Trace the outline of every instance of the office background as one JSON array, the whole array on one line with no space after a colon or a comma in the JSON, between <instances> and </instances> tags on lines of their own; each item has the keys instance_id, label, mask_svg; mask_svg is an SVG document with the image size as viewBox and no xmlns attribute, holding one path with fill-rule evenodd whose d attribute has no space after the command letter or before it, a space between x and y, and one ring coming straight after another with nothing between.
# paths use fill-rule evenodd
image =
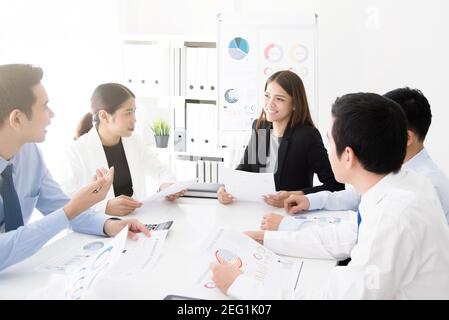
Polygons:
<instances>
[{"instance_id":1,"label":"office background","mask_svg":"<svg viewBox=\"0 0 449 320\"><path fill-rule=\"evenodd\" d=\"M319 15L318 36L318 85L319 129L325 135L330 119L330 106L337 96L350 92L367 91L382 93L398 87L409 86L421 89L428 98L432 106L433 120L426 143L429 152L437 164L449 175L449 154L446 150L447 124L449 113L447 106L446 85L449 72L449 45L447 39L449 3L443 0L413 1L397 0L344 0L340 1L324 0L198 0L183 1L179 0L63 0L0 0L0 63L24 62L39 64L45 71L44 83L50 96L50 104L56 114L49 129L46 142L42 146L50 164L60 147L72 139L79 118L89 110L89 101L92 91L99 83L114 81L123 82L123 40L125 34L195 37L215 38L217 30L216 13L221 12L234 12L250 14L256 12L280 15L284 12L315 13Z\"/></svg>"}]
</instances>

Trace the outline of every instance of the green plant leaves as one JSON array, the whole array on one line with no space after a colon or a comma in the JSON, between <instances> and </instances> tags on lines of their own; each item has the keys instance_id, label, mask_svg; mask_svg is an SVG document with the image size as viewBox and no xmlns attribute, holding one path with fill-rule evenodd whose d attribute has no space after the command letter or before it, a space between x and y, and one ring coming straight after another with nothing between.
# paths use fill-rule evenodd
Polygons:
<instances>
[{"instance_id":1,"label":"green plant leaves","mask_svg":"<svg viewBox=\"0 0 449 320\"><path fill-rule=\"evenodd\" d=\"M168 123L164 119L160 118L155 120L154 120L153 124L151 127L152 131L153 131L155 136L168 136L170 133L170 127Z\"/></svg>"}]
</instances>

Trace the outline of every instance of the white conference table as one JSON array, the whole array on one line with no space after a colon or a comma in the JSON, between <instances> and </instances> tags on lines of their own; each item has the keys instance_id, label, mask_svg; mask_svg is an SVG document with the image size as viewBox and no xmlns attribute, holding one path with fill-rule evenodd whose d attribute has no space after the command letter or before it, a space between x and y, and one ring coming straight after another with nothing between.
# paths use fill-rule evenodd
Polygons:
<instances>
[{"instance_id":1,"label":"white conference table","mask_svg":"<svg viewBox=\"0 0 449 320\"><path fill-rule=\"evenodd\" d=\"M145 205L128 216L138 219L144 223L157 223L169 220L175 220L165 240L162 254L153 267L141 271L138 275L124 279L114 279L106 276L95 283L95 290L88 296L93 299L161 299L170 294L206 299L228 299L225 295L215 290L211 291L197 290L195 283L207 268L199 257L201 256L200 245L210 234L212 230L220 228L242 231L259 229L259 225L263 215L269 212L283 213L282 209L274 208L262 203L235 203L231 205L220 205L216 199L180 198L176 202L160 201ZM0 273L0 299L49 299L62 298L57 293L63 289L63 276L46 272L36 271L37 267L57 255L63 254L75 245L81 247L95 239L106 239L69 231L66 235L42 248L38 253L24 261L1 272ZM336 261L328 260L303 259L304 263L298 281L298 289L304 290L324 285L329 273L336 265Z\"/></svg>"}]
</instances>

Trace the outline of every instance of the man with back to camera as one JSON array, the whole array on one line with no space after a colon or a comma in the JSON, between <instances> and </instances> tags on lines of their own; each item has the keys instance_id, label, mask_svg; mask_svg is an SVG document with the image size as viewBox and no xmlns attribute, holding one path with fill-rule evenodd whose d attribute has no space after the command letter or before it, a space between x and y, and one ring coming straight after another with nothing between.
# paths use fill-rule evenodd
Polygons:
<instances>
[{"instance_id":1,"label":"man with back to camera","mask_svg":"<svg viewBox=\"0 0 449 320\"><path fill-rule=\"evenodd\" d=\"M106 236L116 236L127 224L129 228L129 237L135 239L138 231L150 236L149 230L137 220L115 220L103 214L98 214L88 208L104 199L113 181L114 169L98 169L93 182L80 189L71 199L66 196L52 177L45 164L40 150L36 144L45 140L46 129L55 113L48 107L48 96L41 82L43 72L41 68L23 64L0 65L0 233L0 271L33 255L49 240L65 228L71 227L78 232ZM36 222L27 224L35 207L43 213L44 217Z\"/></svg>"},{"instance_id":2,"label":"man with back to camera","mask_svg":"<svg viewBox=\"0 0 449 320\"><path fill-rule=\"evenodd\" d=\"M432 117L430 104L421 91L407 87L393 90L385 94L384 96L400 104L406 115L408 131L407 150L402 169L414 171L428 178L432 183L436 190L448 223L449 221L449 180L441 170L432 160L424 146L424 142L430 126ZM335 192L329 192L325 191L304 196L293 195L285 203L285 208L288 213L293 214L299 213L304 210L356 210L360 201L360 195L349 185L346 190ZM301 225L301 220L295 219L295 217L285 217L278 214L271 213L265 215L261 223L261 229L266 230L297 230Z\"/></svg>"},{"instance_id":3,"label":"man with back to camera","mask_svg":"<svg viewBox=\"0 0 449 320\"><path fill-rule=\"evenodd\" d=\"M351 224L336 224L325 227L313 224L294 232L284 231L259 231L247 233L278 254L310 258L333 258L350 255L352 260L346 267L337 266L331 272L325 286L303 294L300 298L344 299L449 299L449 229L436 192L429 179L412 171L400 170L407 149L407 123L403 110L396 102L373 93L359 93L346 95L337 99L332 108L332 124L328 134L330 144L329 159L338 182L351 184L361 197L358 213L353 213L357 223L354 231ZM237 298L285 298L282 293L267 290L256 280L247 276L238 268L230 264L215 264L212 268L214 281L221 291Z\"/></svg>"}]
</instances>

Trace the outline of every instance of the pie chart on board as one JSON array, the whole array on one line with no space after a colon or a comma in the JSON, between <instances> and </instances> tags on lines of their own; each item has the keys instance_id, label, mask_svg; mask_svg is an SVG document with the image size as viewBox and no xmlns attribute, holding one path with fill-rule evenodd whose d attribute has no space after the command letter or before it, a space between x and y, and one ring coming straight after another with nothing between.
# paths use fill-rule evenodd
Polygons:
<instances>
[{"instance_id":1,"label":"pie chart on board","mask_svg":"<svg viewBox=\"0 0 449 320\"><path fill-rule=\"evenodd\" d=\"M235 60L241 60L247 56L249 52L249 46L248 41L240 37L236 37L230 41L228 48L230 57Z\"/></svg>"}]
</instances>

